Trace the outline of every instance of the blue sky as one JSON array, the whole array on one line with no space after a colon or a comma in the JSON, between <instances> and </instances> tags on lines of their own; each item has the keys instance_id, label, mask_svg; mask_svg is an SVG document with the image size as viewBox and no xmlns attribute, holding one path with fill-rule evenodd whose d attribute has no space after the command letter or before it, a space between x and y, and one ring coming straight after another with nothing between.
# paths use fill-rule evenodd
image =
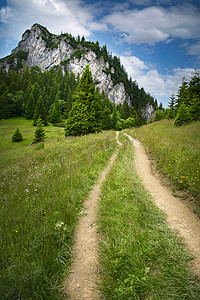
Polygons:
<instances>
[{"instance_id":1,"label":"blue sky","mask_svg":"<svg viewBox=\"0 0 200 300\"><path fill-rule=\"evenodd\" d=\"M107 49L115 55L119 56L129 76L138 83L139 87L142 87L166 107L171 94L176 93L184 75L188 79L194 69L200 69L200 0L194 0L113 0L37 0L0 0L0 58L10 54L12 49L17 46L24 31L29 28L35 23L39 23L48 28L49 31L56 34L63 32L68 32L75 36L79 34L84 36L88 39L94 41L99 40L101 45L107 44Z\"/></svg>"}]
</instances>

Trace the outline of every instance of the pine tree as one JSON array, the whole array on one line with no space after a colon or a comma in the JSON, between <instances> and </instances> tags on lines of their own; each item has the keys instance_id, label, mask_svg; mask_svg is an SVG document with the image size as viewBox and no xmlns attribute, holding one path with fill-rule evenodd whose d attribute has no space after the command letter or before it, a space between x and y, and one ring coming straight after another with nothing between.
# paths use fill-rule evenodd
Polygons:
<instances>
[{"instance_id":1,"label":"pine tree","mask_svg":"<svg viewBox=\"0 0 200 300\"><path fill-rule=\"evenodd\" d=\"M34 121L33 125L35 126L37 125L37 121L40 117L42 120L45 127L48 124L46 111L45 108L42 96L40 96L37 103L35 110L34 117Z\"/></svg>"},{"instance_id":2,"label":"pine tree","mask_svg":"<svg viewBox=\"0 0 200 300\"><path fill-rule=\"evenodd\" d=\"M55 100L50 109L49 114L49 121L52 123L59 123L61 120L61 113L59 99L59 93L57 93Z\"/></svg>"},{"instance_id":3,"label":"pine tree","mask_svg":"<svg viewBox=\"0 0 200 300\"><path fill-rule=\"evenodd\" d=\"M200 120L200 96L199 96L195 93L194 93L191 100L190 112L192 120L196 121L199 120Z\"/></svg>"},{"instance_id":4,"label":"pine tree","mask_svg":"<svg viewBox=\"0 0 200 300\"><path fill-rule=\"evenodd\" d=\"M174 121L174 125L176 126L180 126L185 125L191 122L191 118L190 114L189 109L185 104L181 104L178 110L178 112Z\"/></svg>"},{"instance_id":5,"label":"pine tree","mask_svg":"<svg viewBox=\"0 0 200 300\"><path fill-rule=\"evenodd\" d=\"M169 108L167 112L167 114L166 118L169 119L173 119L175 115L175 96L173 93L170 98L170 100L168 104Z\"/></svg>"},{"instance_id":6,"label":"pine tree","mask_svg":"<svg viewBox=\"0 0 200 300\"><path fill-rule=\"evenodd\" d=\"M43 126L44 126L43 123L42 119L39 117L37 121L37 127L35 132L34 139L32 143L32 144L44 141L45 139L45 132Z\"/></svg>"},{"instance_id":7,"label":"pine tree","mask_svg":"<svg viewBox=\"0 0 200 300\"><path fill-rule=\"evenodd\" d=\"M33 95L33 93L31 93L29 97L26 105L25 114L26 119L33 119L34 114L35 110L35 103Z\"/></svg>"},{"instance_id":8,"label":"pine tree","mask_svg":"<svg viewBox=\"0 0 200 300\"><path fill-rule=\"evenodd\" d=\"M73 135L77 136L78 135L82 135L95 132L100 131L100 120L98 108L98 95L95 90L95 86L89 66L87 65L80 80L76 91L74 97L74 101L73 105L66 123L65 134L66 136Z\"/></svg>"},{"instance_id":9,"label":"pine tree","mask_svg":"<svg viewBox=\"0 0 200 300\"><path fill-rule=\"evenodd\" d=\"M12 138L12 142L21 142L23 139L22 135L19 130L18 128L17 128Z\"/></svg>"}]
</instances>

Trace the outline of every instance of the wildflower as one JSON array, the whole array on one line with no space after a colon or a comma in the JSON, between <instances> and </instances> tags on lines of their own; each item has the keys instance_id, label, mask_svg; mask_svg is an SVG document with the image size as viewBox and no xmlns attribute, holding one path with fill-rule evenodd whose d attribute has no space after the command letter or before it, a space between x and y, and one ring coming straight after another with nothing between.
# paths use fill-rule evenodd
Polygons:
<instances>
[{"instance_id":1,"label":"wildflower","mask_svg":"<svg viewBox=\"0 0 200 300\"><path fill-rule=\"evenodd\" d=\"M27 189L25 189L25 192L29 193L29 190Z\"/></svg>"},{"instance_id":2,"label":"wildflower","mask_svg":"<svg viewBox=\"0 0 200 300\"><path fill-rule=\"evenodd\" d=\"M56 224L56 228L62 228L64 226L64 222L59 222Z\"/></svg>"}]
</instances>

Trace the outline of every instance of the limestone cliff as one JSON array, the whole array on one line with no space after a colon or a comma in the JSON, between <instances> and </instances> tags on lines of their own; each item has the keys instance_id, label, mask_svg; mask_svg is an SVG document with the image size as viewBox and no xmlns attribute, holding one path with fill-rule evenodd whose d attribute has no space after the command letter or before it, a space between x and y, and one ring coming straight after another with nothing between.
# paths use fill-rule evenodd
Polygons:
<instances>
[{"instance_id":1,"label":"limestone cliff","mask_svg":"<svg viewBox=\"0 0 200 300\"><path fill-rule=\"evenodd\" d=\"M127 91L128 79L123 67L120 69L125 73L120 80L119 70L114 67L112 63L115 60L106 59L99 52L99 47L97 43L89 42L82 40L78 40L67 34L56 35L52 34L44 27L38 24L35 24L22 35L22 39L19 43L17 47L13 50L11 55L0 60L0 67L3 67L7 72L11 66L13 69L19 69L26 65L29 67L39 66L43 72L57 66L62 66L63 73L67 69L75 73L76 76L81 75L86 65L88 64L92 73L95 84L101 91L104 90L111 102L115 104L123 104L125 100L131 105L134 105L133 102L134 95L130 91ZM140 103L140 106L145 107L149 99L145 99L144 103ZM116 58L117 64L118 66L120 64Z\"/></svg>"}]
</instances>

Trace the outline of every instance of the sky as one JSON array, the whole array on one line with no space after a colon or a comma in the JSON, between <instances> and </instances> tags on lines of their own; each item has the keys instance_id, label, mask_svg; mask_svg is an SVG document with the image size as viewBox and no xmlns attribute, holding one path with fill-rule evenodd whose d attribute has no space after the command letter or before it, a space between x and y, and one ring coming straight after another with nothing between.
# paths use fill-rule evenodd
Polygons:
<instances>
[{"instance_id":1,"label":"sky","mask_svg":"<svg viewBox=\"0 0 200 300\"><path fill-rule=\"evenodd\" d=\"M172 93L176 94L184 76L189 79L193 71L200 68L200 0L98 0L4 0L0 0L0 58L4 57L10 54L12 49L16 47L24 31L31 28L34 23L38 23L46 27L53 34L70 33L75 37L84 35L86 39L96 42L98 40L101 46L107 44L107 50L113 54L119 57L129 76L138 83L138 86L143 88L167 108Z\"/></svg>"}]
</instances>

